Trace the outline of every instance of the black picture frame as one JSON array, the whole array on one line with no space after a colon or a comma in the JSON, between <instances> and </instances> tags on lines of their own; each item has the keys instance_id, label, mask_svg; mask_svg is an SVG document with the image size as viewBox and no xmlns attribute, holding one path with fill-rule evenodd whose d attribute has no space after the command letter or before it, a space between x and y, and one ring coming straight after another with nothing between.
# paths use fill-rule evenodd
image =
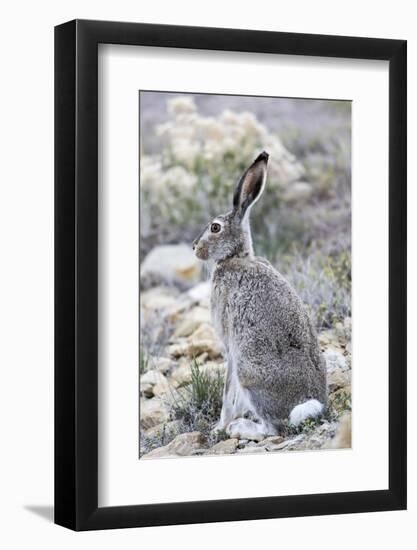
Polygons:
<instances>
[{"instance_id":1,"label":"black picture frame","mask_svg":"<svg viewBox=\"0 0 417 550\"><path fill-rule=\"evenodd\" d=\"M204 28L96 21L74 20L55 27L55 523L76 530L85 530L332 514L406 509L406 112L406 40L396 40L210 28ZM98 313L98 45L103 43L345 58L384 60L389 61L389 238L389 336L389 488L384 490L160 504L110 507L98 507Z\"/></svg>"}]
</instances>

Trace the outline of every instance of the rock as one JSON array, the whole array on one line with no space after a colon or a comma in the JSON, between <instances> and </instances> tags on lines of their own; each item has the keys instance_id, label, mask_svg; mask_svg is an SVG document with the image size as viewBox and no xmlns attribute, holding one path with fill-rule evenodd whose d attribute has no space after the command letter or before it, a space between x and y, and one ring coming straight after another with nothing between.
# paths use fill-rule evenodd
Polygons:
<instances>
[{"instance_id":1,"label":"rock","mask_svg":"<svg viewBox=\"0 0 417 550\"><path fill-rule=\"evenodd\" d=\"M333 329L322 331L318 336L319 342L323 350L330 345L334 348L339 348L342 352L349 346L350 348L351 332L352 328L351 321L351 317L346 317L343 322L337 322Z\"/></svg>"},{"instance_id":2,"label":"rock","mask_svg":"<svg viewBox=\"0 0 417 550\"><path fill-rule=\"evenodd\" d=\"M232 454L236 452L237 447L239 443L238 439L233 438L227 440L221 441L216 444L210 448L207 454Z\"/></svg>"},{"instance_id":3,"label":"rock","mask_svg":"<svg viewBox=\"0 0 417 550\"><path fill-rule=\"evenodd\" d=\"M202 354L206 354L205 358L216 359L221 357L221 345L213 328L208 322L201 322L196 329L189 335L187 339L183 339L169 347L168 351L172 357L177 358L184 356L192 358L196 358ZM189 320L183 323L176 332L176 337L179 334L187 334L191 328L193 321Z\"/></svg>"},{"instance_id":4,"label":"rock","mask_svg":"<svg viewBox=\"0 0 417 550\"><path fill-rule=\"evenodd\" d=\"M167 380L165 379L164 381L156 384L153 388L153 395L157 397L165 396L167 393L171 392L173 388L171 388Z\"/></svg>"},{"instance_id":5,"label":"rock","mask_svg":"<svg viewBox=\"0 0 417 550\"><path fill-rule=\"evenodd\" d=\"M204 281L206 282L201 282L196 285L187 291L188 296L195 302L203 302L205 305L209 302L211 290L211 281Z\"/></svg>"},{"instance_id":6,"label":"rock","mask_svg":"<svg viewBox=\"0 0 417 550\"><path fill-rule=\"evenodd\" d=\"M166 405L158 398L155 397L151 399L141 399L140 404L140 423L142 428L146 430L157 425L169 421L169 411Z\"/></svg>"},{"instance_id":7,"label":"rock","mask_svg":"<svg viewBox=\"0 0 417 550\"><path fill-rule=\"evenodd\" d=\"M211 323L210 311L207 307L199 306L195 306L190 309L184 315L183 321L186 322L190 321L194 323L194 331L203 323Z\"/></svg>"},{"instance_id":8,"label":"rock","mask_svg":"<svg viewBox=\"0 0 417 550\"><path fill-rule=\"evenodd\" d=\"M165 376L160 372L156 370L150 370L144 374L140 378L140 389L141 393L147 397L151 397L154 395L158 395L161 393L165 393L168 389L168 382Z\"/></svg>"},{"instance_id":9,"label":"rock","mask_svg":"<svg viewBox=\"0 0 417 550\"><path fill-rule=\"evenodd\" d=\"M218 338L216 333L213 327L210 323L201 323L197 329L191 334L189 338L194 341L205 340L212 340L218 343Z\"/></svg>"},{"instance_id":10,"label":"rock","mask_svg":"<svg viewBox=\"0 0 417 550\"><path fill-rule=\"evenodd\" d=\"M176 366L176 364L172 359L165 357L158 357L160 358L153 359L152 362L152 368L162 373L162 374L166 374Z\"/></svg>"},{"instance_id":11,"label":"rock","mask_svg":"<svg viewBox=\"0 0 417 550\"><path fill-rule=\"evenodd\" d=\"M262 447L266 450L272 450L276 447L282 443L283 443L284 439L282 436L270 436L265 439L259 443L257 445Z\"/></svg>"},{"instance_id":12,"label":"rock","mask_svg":"<svg viewBox=\"0 0 417 550\"><path fill-rule=\"evenodd\" d=\"M328 346L332 346L334 348L339 348L341 352L342 351L342 347L341 347L339 339L334 330L325 330L327 331L322 331L318 336L319 343L323 351L324 350L325 351Z\"/></svg>"},{"instance_id":13,"label":"rock","mask_svg":"<svg viewBox=\"0 0 417 550\"><path fill-rule=\"evenodd\" d=\"M347 411L342 417L339 423L336 433L335 437L326 444L324 447L334 449L351 448L351 413Z\"/></svg>"},{"instance_id":14,"label":"rock","mask_svg":"<svg viewBox=\"0 0 417 550\"><path fill-rule=\"evenodd\" d=\"M164 432L167 434L171 434L179 431L181 426L181 420L173 420L173 421L162 423L155 426L144 431L144 436L147 438L153 438L160 437Z\"/></svg>"},{"instance_id":15,"label":"rock","mask_svg":"<svg viewBox=\"0 0 417 550\"><path fill-rule=\"evenodd\" d=\"M304 433L299 435L291 439L284 440L284 441L276 445L271 445L271 450L277 451L282 450L286 450L302 442L305 437Z\"/></svg>"},{"instance_id":16,"label":"rock","mask_svg":"<svg viewBox=\"0 0 417 550\"><path fill-rule=\"evenodd\" d=\"M348 372L345 372L339 369L334 369L328 373L327 379L328 389L330 394L337 390L345 387L350 385L350 376Z\"/></svg>"},{"instance_id":17,"label":"rock","mask_svg":"<svg viewBox=\"0 0 417 550\"><path fill-rule=\"evenodd\" d=\"M176 323L187 309L191 307L192 303L191 299L185 294L179 294L175 288L171 288L158 286L146 291L142 291L140 299L141 313L141 324L148 322L150 320L154 320L155 315L159 316L161 321L165 320L171 323Z\"/></svg>"},{"instance_id":18,"label":"rock","mask_svg":"<svg viewBox=\"0 0 417 550\"><path fill-rule=\"evenodd\" d=\"M188 433L184 433L179 435L167 445L162 447L156 448L145 455L141 458L154 458L178 456L189 456L195 454L199 451L202 451L206 443L206 439L202 433L198 432L192 432Z\"/></svg>"},{"instance_id":19,"label":"rock","mask_svg":"<svg viewBox=\"0 0 417 550\"><path fill-rule=\"evenodd\" d=\"M219 342L209 339L202 339L200 340L186 341L169 346L168 351L172 357L177 358L184 356L192 358L196 357L203 353L207 353L212 360L221 357L221 352Z\"/></svg>"},{"instance_id":20,"label":"rock","mask_svg":"<svg viewBox=\"0 0 417 550\"><path fill-rule=\"evenodd\" d=\"M348 364L345 356L340 351L330 346L323 354L326 361L327 371L327 381L329 393L333 393L336 389L342 388L350 384L350 373Z\"/></svg>"},{"instance_id":21,"label":"rock","mask_svg":"<svg viewBox=\"0 0 417 550\"><path fill-rule=\"evenodd\" d=\"M170 383L175 387L180 387L190 383L192 374L191 373L191 367L189 363L183 364L178 367L174 369L170 378Z\"/></svg>"},{"instance_id":22,"label":"rock","mask_svg":"<svg viewBox=\"0 0 417 550\"><path fill-rule=\"evenodd\" d=\"M183 316L186 311L190 308L191 304L188 297L184 296L176 302L176 304L167 309L166 314L166 319L172 323L178 323Z\"/></svg>"},{"instance_id":23,"label":"rock","mask_svg":"<svg viewBox=\"0 0 417 550\"><path fill-rule=\"evenodd\" d=\"M165 310L167 311L178 304L178 294L176 290L158 286L146 291L141 292L140 298L140 302L142 310L142 320L146 322L149 315L157 310Z\"/></svg>"},{"instance_id":24,"label":"rock","mask_svg":"<svg viewBox=\"0 0 417 550\"><path fill-rule=\"evenodd\" d=\"M192 250L191 246L184 244L175 244L173 245L161 245L157 246L151 250L142 262L140 274L141 276L141 284L146 287L153 286L155 282L161 284L176 285L183 289L194 285L199 281L201 268L199 261Z\"/></svg>"},{"instance_id":25,"label":"rock","mask_svg":"<svg viewBox=\"0 0 417 550\"><path fill-rule=\"evenodd\" d=\"M195 319L187 318L181 323L179 325L176 329L173 334L173 339L177 338L188 337L200 326L201 322Z\"/></svg>"}]
</instances>

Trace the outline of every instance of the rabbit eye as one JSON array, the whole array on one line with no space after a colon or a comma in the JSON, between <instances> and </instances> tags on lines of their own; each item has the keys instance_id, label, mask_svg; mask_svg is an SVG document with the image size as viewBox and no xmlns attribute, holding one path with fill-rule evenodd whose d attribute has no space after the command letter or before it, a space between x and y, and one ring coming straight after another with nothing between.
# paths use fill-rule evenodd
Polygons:
<instances>
[{"instance_id":1,"label":"rabbit eye","mask_svg":"<svg viewBox=\"0 0 417 550\"><path fill-rule=\"evenodd\" d=\"M220 232L221 228L221 225L218 223L212 223L211 226L211 231L212 233L216 233Z\"/></svg>"}]
</instances>

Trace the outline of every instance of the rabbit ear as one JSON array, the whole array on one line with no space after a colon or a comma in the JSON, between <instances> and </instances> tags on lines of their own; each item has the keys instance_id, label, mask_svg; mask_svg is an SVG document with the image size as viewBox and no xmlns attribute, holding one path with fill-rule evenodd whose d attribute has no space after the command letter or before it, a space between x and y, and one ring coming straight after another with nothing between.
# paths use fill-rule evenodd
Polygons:
<instances>
[{"instance_id":1,"label":"rabbit ear","mask_svg":"<svg viewBox=\"0 0 417 550\"><path fill-rule=\"evenodd\" d=\"M262 193L265 186L267 164L269 155L266 152L262 152L244 173L237 184L236 187L233 198L233 208L235 212L242 219L251 206L258 200Z\"/></svg>"}]
</instances>

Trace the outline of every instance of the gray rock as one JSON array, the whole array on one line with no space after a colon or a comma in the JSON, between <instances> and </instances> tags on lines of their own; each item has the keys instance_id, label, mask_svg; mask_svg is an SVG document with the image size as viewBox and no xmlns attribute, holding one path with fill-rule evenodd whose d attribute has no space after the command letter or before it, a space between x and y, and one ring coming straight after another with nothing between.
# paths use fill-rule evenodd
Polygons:
<instances>
[{"instance_id":1,"label":"gray rock","mask_svg":"<svg viewBox=\"0 0 417 550\"><path fill-rule=\"evenodd\" d=\"M159 424L149 429L145 430L144 435L147 438L153 438L160 437L164 433L168 434L172 434L179 431L181 424L181 420L176 420L163 423Z\"/></svg>"},{"instance_id":2,"label":"gray rock","mask_svg":"<svg viewBox=\"0 0 417 550\"><path fill-rule=\"evenodd\" d=\"M167 445L153 450L146 454L142 458L155 458L181 456L189 456L195 454L200 451L203 452L206 441L205 437L199 432L192 432L188 433L184 433L179 435Z\"/></svg>"},{"instance_id":3,"label":"gray rock","mask_svg":"<svg viewBox=\"0 0 417 550\"><path fill-rule=\"evenodd\" d=\"M323 354L326 361L327 369L327 381L329 393L331 393L350 384L351 379L349 366L345 356L338 350L330 346Z\"/></svg>"},{"instance_id":4,"label":"gray rock","mask_svg":"<svg viewBox=\"0 0 417 550\"><path fill-rule=\"evenodd\" d=\"M192 376L191 369L191 365L187 363L184 363L174 369L172 373L170 378L170 382L173 387L178 388L190 383Z\"/></svg>"},{"instance_id":5,"label":"gray rock","mask_svg":"<svg viewBox=\"0 0 417 550\"><path fill-rule=\"evenodd\" d=\"M158 398L155 397L151 399L141 399L140 404L140 423L141 427L145 430L168 421L169 419L169 411L166 405Z\"/></svg>"},{"instance_id":6,"label":"gray rock","mask_svg":"<svg viewBox=\"0 0 417 550\"><path fill-rule=\"evenodd\" d=\"M262 447L265 451L277 450L277 447L283 443L285 439L281 436L271 436L258 443L258 447Z\"/></svg>"},{"instance_id":7,"label":"gray rock","mask_svg":"<svg viewBox=\"0 0 417 550\"><path fill-rule=\"evenodd\" d=\"M210 448L207 454L232 454L236 452L237 447L239 443L238 439L233 438L227 440L221 441L216 444Z\"/></svg>"},{"instance_id":8,"label":"gray rock","mask_svg":"<svg viewBox=\"0 0 417 550\"><path fill-rule=\"evenodd\" d=\"M142 262L141 269L141 282L142 286L148 286L156 282L164 284L176 284L181 288L186 288L194 285L199 281L201 266L190 245L184 244L176 244L172 245L159 245L152 249Z\"/></svg>"}]
</instances>

